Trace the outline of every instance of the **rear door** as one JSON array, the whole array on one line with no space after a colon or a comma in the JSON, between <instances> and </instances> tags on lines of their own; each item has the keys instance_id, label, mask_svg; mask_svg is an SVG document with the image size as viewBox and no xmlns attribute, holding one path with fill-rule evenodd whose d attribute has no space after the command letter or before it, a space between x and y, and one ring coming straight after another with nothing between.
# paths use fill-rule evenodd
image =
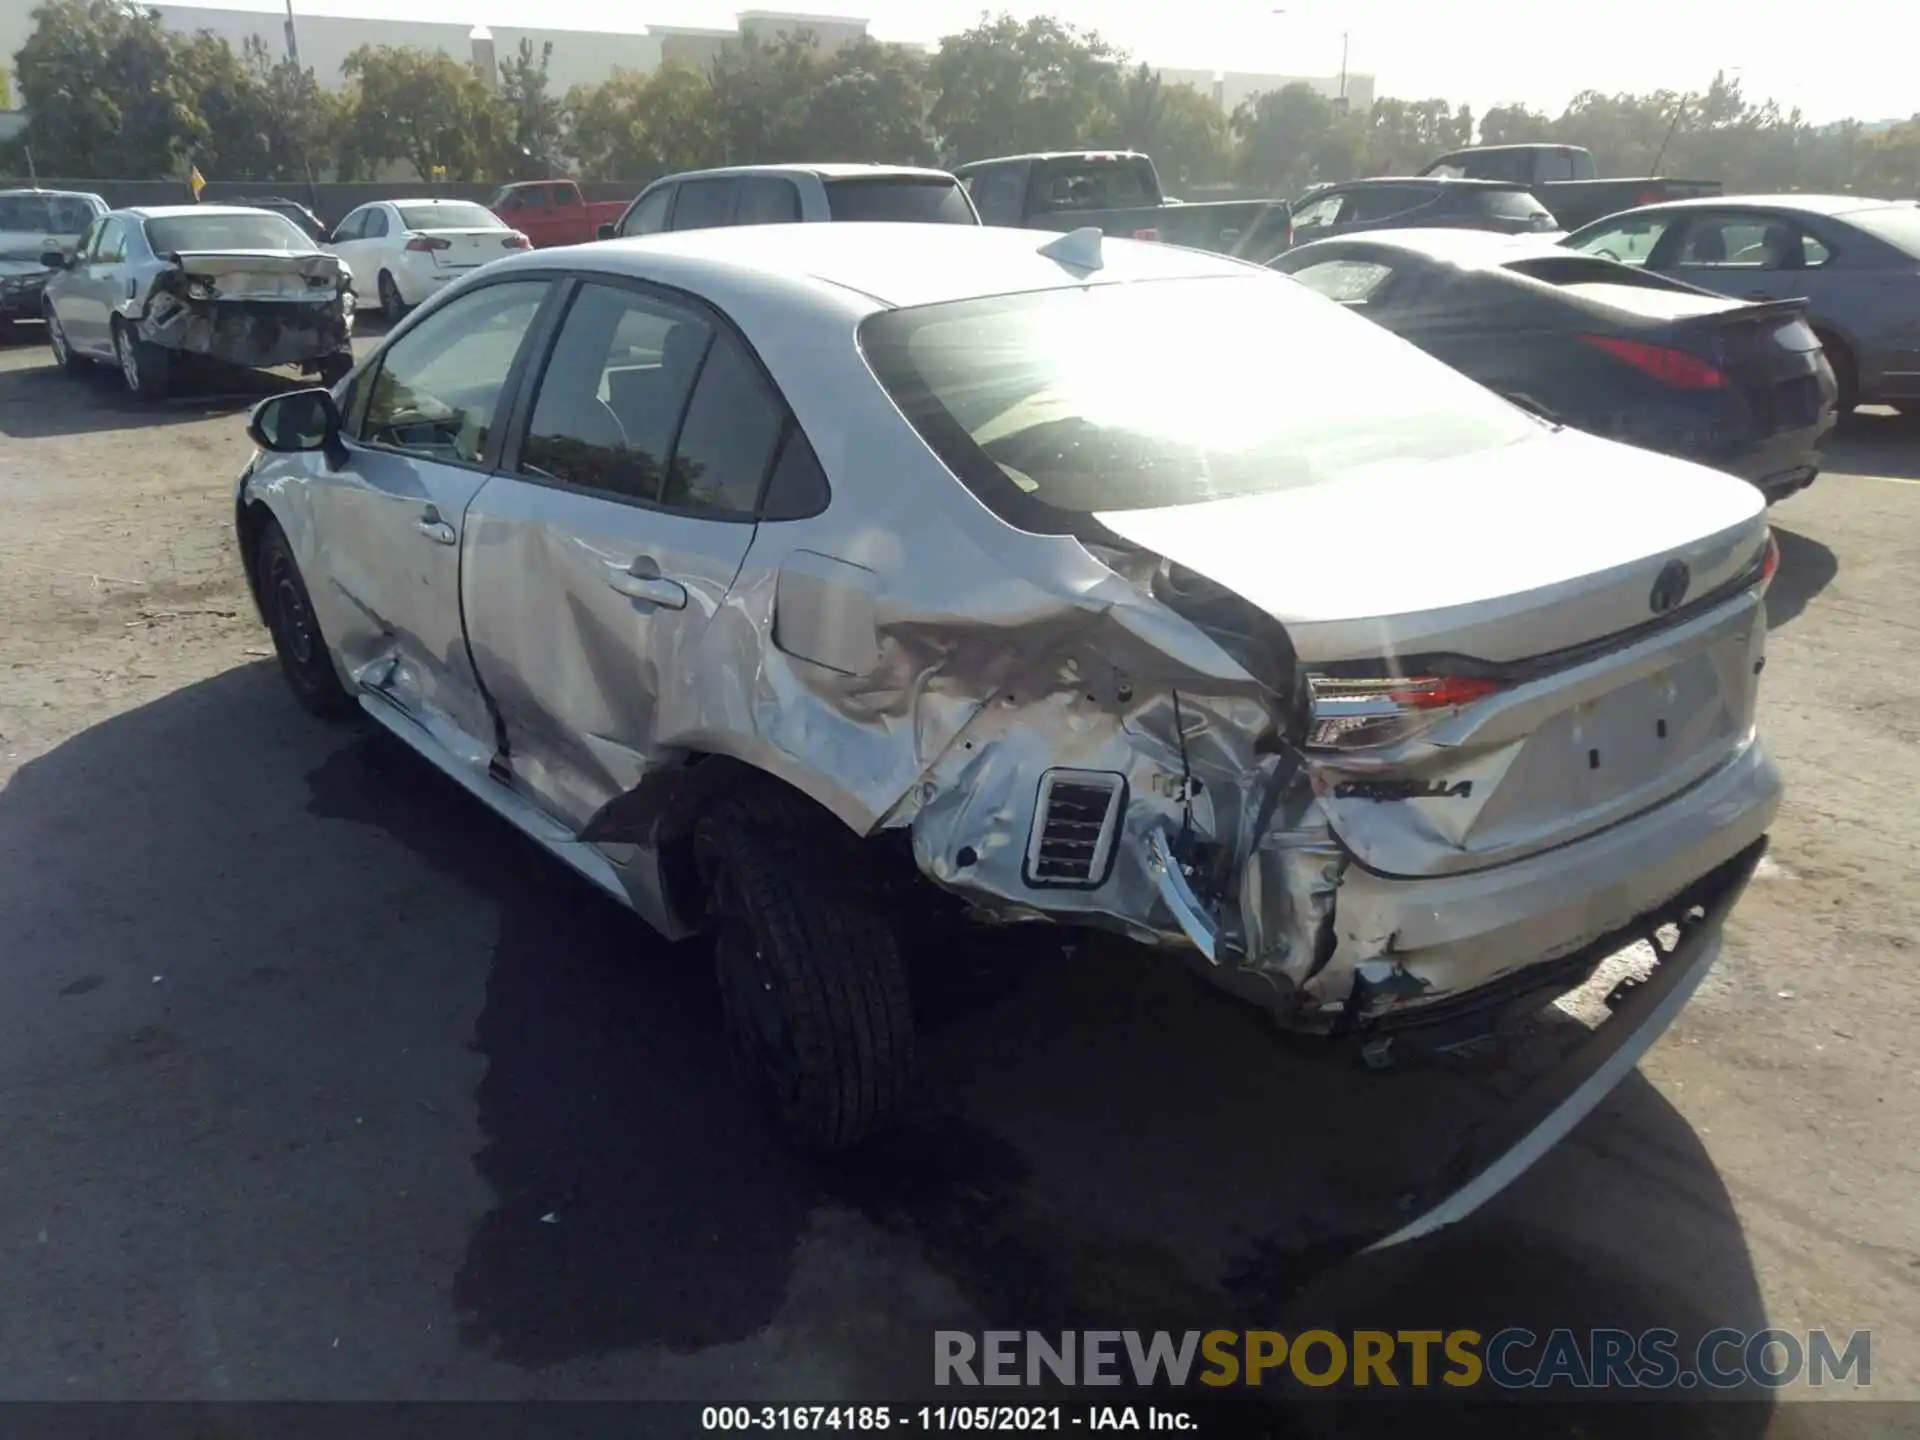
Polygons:
<instances>
[{"instance_id":1,"label":"rear door","mask_svg":"<svg viewBox=\"0 0 1920 1440\"><path fill-rule=\"evenodd\" d=\"M107 216L76 275L71 302L62 306L61 316L70 344L97 353L112 353L110 317L114 306L125 296L127 281L125 265L129 219L122 216Z\"/></svg>"},{"instance_id":2,"label":"rear door","mask_svg":"<svg viewBox=\"0 0 1920 1440\"><path fill-rule=\"evenodd\" d=\"M484 680L502 718L515 784L551 815L576 829L609 800L631 788L656 760L710 719L689 711L680 691L707 626L718 613L752 541L759 498L785 426L785 409L744 344L718 316L681 296L598 278L578 284L535 384L529 387L502 472L478 494L469 512L463 587L469 636Z\"/></svg>"}]
</instances>

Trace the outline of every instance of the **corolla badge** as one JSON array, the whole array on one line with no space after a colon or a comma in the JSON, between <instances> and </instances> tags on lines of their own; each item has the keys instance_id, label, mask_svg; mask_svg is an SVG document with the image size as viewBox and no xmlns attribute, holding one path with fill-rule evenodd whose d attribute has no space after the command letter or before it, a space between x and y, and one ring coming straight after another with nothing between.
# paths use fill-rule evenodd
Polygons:
<instances>
[{"instance_id":1,"label":"corolla badge","mask_svg":"<svg viewBox=\"0 0 1920 1440\"><path fill-rule=\"evenodd\" d=\"M1649 595L1650 608L1655 615L1669 613L1684 600L1691 582L1690 568L1683 560L1675 559L1664 565L1656 577Z\"/></svg>"}]
</instances>

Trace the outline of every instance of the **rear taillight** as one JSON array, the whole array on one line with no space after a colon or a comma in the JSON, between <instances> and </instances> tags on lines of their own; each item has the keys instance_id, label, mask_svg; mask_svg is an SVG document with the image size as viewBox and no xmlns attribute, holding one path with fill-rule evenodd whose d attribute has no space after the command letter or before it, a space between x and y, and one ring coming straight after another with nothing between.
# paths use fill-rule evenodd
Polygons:
<instances>
[{"instance_id":1,"label":"rear taillight","mask_svg":"<svg viewBox=\"0 0 1920 1440\"><path fill-rule=\"evenodd\" d=\"M1132 233L1132 239L1148 241L1159 241L1160 233L1157 228L1144 227L1135 229Z\"/></svg>"},{"instance_id":2,"label":"rear taillight","mask_svg":"<svg viewBox=\"0 0 1920 1440\"><path fill-rule=\"evenodd\" d=\"M1638 205L1649 205L1661 203L1667 198L1659 188L1650 188L1643 191L1635 202Z\"/></svg>"},{"instance_id":3,"label":"rear taillight","mask_svg":"<svg viewBox=\"0 0 1920 1440\"><path fill-rule=\"evenodd\" d=\"M1780 562L1780 550L1776 535L1769 528L1766 547L1762 560L1757 584L1763 592L1769 587L1777 572Z\"/></svg>"},{"instance_id":4,"label":"rear taillight","mask_svg":"<svg viewBox=\"0 0 1920 1440\"><path fill-rule=\"evenodd\" d=\"M1305 743L1312 748L1348 749L1383 744L1405 738L1447 714L1500 691L1499 683L1476 677L1449 676L1362 678L1311 676L1309 682L1312 704Z\"/></svg>"},{"instance_id":5,"label":"rear taillight","mask_svg":"<svg viewBox=\"0 0 1920 1440\"><path fill-rule=\"evenodd\" d=\"M430 252L451 249L451 242L441 237L417 235L408 239L404 247L408 252Z\"/></svg>"},{"instance_id":6,"label":"rear taillight","mask_svg":"<svg viewBox=\"0 0 1920 1440\"><path fill-rule=\"evenodd\" d=\"M1667 385L1677 389L1712 389L1726 387L1726 377L1717 367L1702 358L1684 351L1624 338L1589 334L1580 337L1587 343L1629 364Z\"/></svg>"},{"instance_id":7,"label":"rear taillight","mask_svg":"<svg viewBox=\"0 0 1920 1440\"><path fill-rule=\"evenodd\" d=\"M532 248L529 237L522 233L515 231L502 238L501 242L504 248L515 250L524 250Z\"/></svg>"}]
</instances>

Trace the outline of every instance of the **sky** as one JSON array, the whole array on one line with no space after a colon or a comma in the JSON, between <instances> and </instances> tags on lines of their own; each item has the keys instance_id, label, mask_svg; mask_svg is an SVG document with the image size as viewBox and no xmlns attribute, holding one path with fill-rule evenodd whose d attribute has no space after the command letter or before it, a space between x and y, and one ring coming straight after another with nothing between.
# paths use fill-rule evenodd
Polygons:
<instances>
[{"instance_id":1,"label":"sky","mask_svg":"<svg viewBox=\"0 0 1920 1440\"><path fill-rule=\"evenodd\" d=\"M1444 97L1475 107L1516 101L1555 113L1578 91L1703 90L1718 68L1737 73L1749 98L1774 98L1818 123L1848 117L1877 122L1920 113L1920 5L1910 0L1824 0L1816 6L1772 6L1723 0L1604 0L1600 3L1516 4L1507 0L1291 0L1279 15L1272 4L1221 0L1062 0L1043 6L1029 2L1005 5L1014 14L1046 13L1101 33L1139 58L1167 67L1319 75L1338 73L1344 31L1351 71L1375 75L1377 96ZM786 6L767 0L648 0L616 6L597 0L294 0L297 12L569 29L639 30L647 23L730 27L737 8L765 8L863 16L881 39L929 41L978 21L983 0L798 0ZM219 0L226 8L281 9L280 0Z\"/></svg>"}]
</instances>

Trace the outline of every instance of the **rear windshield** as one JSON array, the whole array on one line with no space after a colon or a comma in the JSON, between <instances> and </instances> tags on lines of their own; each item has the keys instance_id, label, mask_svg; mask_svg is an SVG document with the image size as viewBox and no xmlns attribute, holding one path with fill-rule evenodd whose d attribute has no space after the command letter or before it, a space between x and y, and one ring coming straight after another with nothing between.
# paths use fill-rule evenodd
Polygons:
<instances>
[{"instance_id":1,"label":"rear windshield","mask_svg":"<svg viewBox=\"0 0 1920 1440\"><path fill-rule=\"evenodd\" d=\"M1323 484L1360 467L1450 457L1519 441L1538 432L1538 424L1498 397L1370 321L1275 275L1095 285L882 312L862 323L859 342L875 375L933 450L984 503L1015 525L1044 532L1074 531L1076 516L1181 505Z\"/></svg>"},{"instance_id":2,"label":"rear windshield","mask_svg":"<svg viewBox=\"0 0 1920 1440\"><path fill-rule=\"evenodd\" d=\"M217 214L181 216L145 221L147 241L156 255L202 251L251 250L306 252L316 248L313 239L282 216L265 212L254 214Z\"/></svg>"},{"instance_id":3,"label":"rear windshield","mask_svg":"<svg viewBox=\"0 0 1920 1440\"><path fill-rule=\"evenodd\" d=\"M1916 257L1920 257L1920 203L1902 206L1891 206L1847 212L1844 218L1869 234Z\"/></svg>"},{"instance_id":4,"label":"rear windshield","mask_svg":"<svg viewBox=\"0 0 1920 1440\"><path fill-rule=\"evenodd\" d=\"M504 222L486 209L476 204L451 202L426 206L397 205L403 226L410 231L441 229L506 229Z\"/></svg>"},{"instance_id":5,"label":"rear windshield","mask_svg":"<svg viewBox=\"0 0 1920 1440\"><path fill-rule=\"evenodd\" d=\"M827 181L824 185L833 221L891 221L974 225L979 222L959 182L951 178L900 176Z\"/></svg>"},{"instance_id":6,"label":"rear windshield","mask_svg":"<svg viewBox=\"0 0 1920 1440\"><path fill-rule=\"evenodd\" d=\"M1159 203L1160 197L1146 162L1132 159L1047 161L1040 205L1050 211L1118 209L1149 206Z\"/></svg>"},{"instance_id":7,"label":"rear windshield","mask_svg":"<svg viewBox=\"0 0 1920 1440\"><path fill-rule=\"evenodd\" d=\"M96 214L91 205L79 197L55 195L0 196L0 231L28 232L63 235L77 235L86 230Z\"/></svg>"}]
</instances>

